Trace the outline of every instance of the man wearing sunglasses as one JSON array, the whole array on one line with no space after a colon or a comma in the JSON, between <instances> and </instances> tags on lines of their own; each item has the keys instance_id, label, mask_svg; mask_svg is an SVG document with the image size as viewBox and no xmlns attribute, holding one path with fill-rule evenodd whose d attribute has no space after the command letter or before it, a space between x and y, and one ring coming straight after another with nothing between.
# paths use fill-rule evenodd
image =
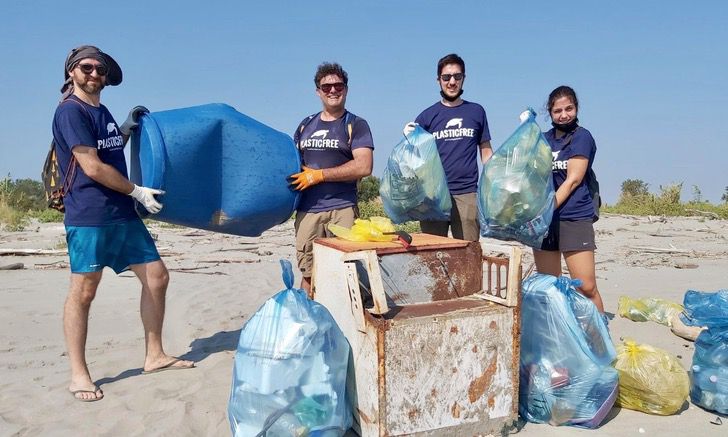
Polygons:
<instances>
[{"instance_id":1,"label":"man wearing sunglasses","mask_svg":"<svg viewBox=\"0 0 728 437\"><path fill-rule=\"evenodd\" d=\"M422 232L446 237L450 229L454 238L474 241L478 241L480 236L476 193L478 180L478 169L477 156L479 151L482 163L486 162L492 154L488 124L484 108L478 104L461 99L465 77L465 65L463 59L456 54L449 54L439 60L437 67L437 79L440 89L441 100L425 110L412 122L406 124L403 132L406 136L413 131L416 124L434 135L447 180L452 199L452 208L450 221L420 221Z\"/></svg>"},{"instance_id":2,"label":"man wearing sunglasses","mask_svg":"<svg viewBox=\"0 0 728 437\"><path fill-rule=\"evenodd\" d=\"M302 274L301 287L311 295L311 279L313 261L312 246L314 238L331 236L326 226L331 223L347 227L353 226L354 220L358 215L357 204L357 181L371 174L374 148L371 131L366 121L346 110L345 106L348 89L348 75L338 63L323 63L318 67L315 77L316 92L322 103L322 111L304 119L293 135L302 160L302 171L290 176L292 188L302 191L295 222L297 261Z\"/></svg>"},{"instance_id":3,"label":"man wearing sunglasses","mask_svg":"<svg viewBox=\"0 0 728 437\"><path fill-rule=\"evenodd\" d=\"M128 180L126 164L123 150L132 130L138 126L137 119L147 108L133 107L125 124L118 126L106 107L100 103L100 93L106 85L116 86L122 82L122 71L114 59L94 46L82 46L70 51L64 66L65 82L61 90L63 97L56 110L53 121L53 134L60 170L66 189L64 194L66 238L71 266L70 289L65 303L63 323L71 370L70 392L79 401L90 402L102 399L104 394L91 378L85 356L89 311L105 266L111 267L117 274L130 268L142 283L140 311L145 333L146 353L143 368L144 372L189 368L194 364L165 354L162 345L162 330L168 274L149 233L134 209L134 198L151 213L157 213L162 207L154 197L162 191L137 186Z\"/></svg>"}]
</instances>

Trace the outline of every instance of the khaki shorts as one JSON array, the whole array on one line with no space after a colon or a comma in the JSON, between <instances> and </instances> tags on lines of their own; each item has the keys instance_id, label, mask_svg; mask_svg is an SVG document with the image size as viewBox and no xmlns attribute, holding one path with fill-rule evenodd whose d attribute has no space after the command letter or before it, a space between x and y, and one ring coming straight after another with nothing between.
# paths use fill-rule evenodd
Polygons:
<instances>
[{"instance_id":1,"label":"khaki shorts","mask_svg":"<svg viewBox=\"0 0 728 437\"><path fill-rule=\"evenodd\" d=\"M447 237L449 228L451 230L453 238L471 241L479 241L480 235L480 231L478 219L478 210L476 193L465 193L467 194L451 195L452 205L451 217L450 221L420 221L420 226L423 233L425 233Z\"/></svg>"},{"instance_id":2,"label":"khaki shorts","mask_svg":"<svg viewBox=\"0 0 728 437\"><path fill-rule=\"evenodd\" d=\"M325 237L334 237L326 227L330 223L350 228L354 225L354 220L358 217L358 213L354 207L348 207L342 209L320 212L307 212L297 211L295 221L295 229L296 239L295 243L298 266L301 271L304 278L310 278L312 274L313 261L312 246L314 239Z\"/></svg>"}]
</instances>

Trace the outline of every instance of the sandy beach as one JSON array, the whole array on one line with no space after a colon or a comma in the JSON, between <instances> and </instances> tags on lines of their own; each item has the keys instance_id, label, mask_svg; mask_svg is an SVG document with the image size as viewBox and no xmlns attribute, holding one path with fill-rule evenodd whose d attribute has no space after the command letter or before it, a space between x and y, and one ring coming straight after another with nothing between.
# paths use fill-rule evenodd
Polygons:
<instances>
[{"instance_id":1,"label":"sandy beach","mask_svg":"<svg viewBox=\"0 0 728 437\"><path fill-rule=\"evenodd\" d=\"M22 262L24 269L0 271L0 436L68 435L179 436L229 436L227 408L235 350L242 325L268 297L283 289L278 259L287 259L296 265L291 221L273 228L257 238L238 237L154 223L149 226L171 274L164 329L166 352L197 362L196 369L141 375L144 351L143 332L139 315L139 283L129 271L118 276L107 269L91 310L87 354L91 374L106 395L102 401L90 403L76 402L67 390L69 372L61 320L69 276L62 224L32 224L21 232L0 232L0 251L44 249L50 254L0 255L0 267ZM680 303L686 290L715 291L728 286L728 221L687 218L636 217L605 215L597 224L597 278L607 312L615 315L621 294L635 298L658 297ZM722 417L722 425L712 424L717 415L686 402L678 415L661 417L615 407L604 424L596 431L519 422L512 432L527 436L597 435L602 436L656 435L665 436L728 436L728 418ZM616 316L609 323L614 342L627 337L662 348L677 356L686 369L690 367L694 344L673 335L668 327L649 322L639 323ZM533 261L528 249L524 269Z\"/></svg>"}]
</instances>

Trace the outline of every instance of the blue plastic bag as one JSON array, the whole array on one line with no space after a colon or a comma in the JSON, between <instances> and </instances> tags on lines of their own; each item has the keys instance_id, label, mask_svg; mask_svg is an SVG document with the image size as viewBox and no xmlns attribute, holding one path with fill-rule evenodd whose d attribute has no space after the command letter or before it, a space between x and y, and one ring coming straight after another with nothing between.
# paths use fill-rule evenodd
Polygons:
<instances>
[{"instance_id":1,"label":"blue plastic bag","mask_svg":"<svg viewBox=\"0 0 728 437\"><path fill-rule=\"evenodd\" d=\"M531 111L530 115L492 156L484 165L478 187L478 201L481 236L505 240L515 240L532 247L540 247L550 225L554 210L554 189L552 175L552 152L535 120L535 112Z\"/></svg>"},{"instance_id":2,"label":"blue plastic bag","mask_svg":"<svg viewBox=\"0 0 728 437\"><path fill-rule=\"evenodd\" d=\"M542 274L534 274L525 280L522 284L520 377L519 398L519 413L528 421L532 422L595 428L599 426L613 405L616 398L618 386L618 373L611 365L616 353L603 318L593 303L573 288L581 283L577 280Z\"/></svg>"},{"instance_id":3,"label":"blue plastic bag","mask_svg":"<svg viewBox=\"0 0 728 437\"><path fill-rule=\"evenodd\" d=\"M690 326L713 327L718 328L722 327L728 330L728 290L720 290L716 292L703 292L692 290L688 290L684 296L684 312L679 316L686 325Z\"/></svg>"},{"instance_id":4,"label":"blue plastic bag","mask_svg":"<svg viewBox=\"0 0 728 437\"><path fill-rule=\"evenodd\" d=\"M449 220L452 204L446 178L434 137L429 133L417 125L414 131L397 144L390 155L380 186L380 194L385 212L395 224L413 220L422 220L445 221Z\"/></svg>"},{"instance_id":5,"label":"blue plastic bag","mask_svg":"<svg viewBox=\"0 0 728 437\"><path fill-rule=\"evenodd\" d=\"M352 424L352 414L346 399L346 382L350 347L345 337L326 308L308 298L303 290L293 288L293 272L289 261L281 260L285 289L266 301L242 328L235 359L231 394L228 407L228 412L232 433L235 437L292 436L342 436Z\"/></svg>"},{"instance_id":6,"label":"blue plastic bag","mask_svg":"<svg viewBox=\"0 0 728 437\"><path fill-rule=\"evenodd\" d=\"M722 414L728 414L728 327L720 328L714 327L700 333L695 342L695 348L690 375L690 398L693 403L709 410L717 411Z\"/></svg>"}]
</instances>

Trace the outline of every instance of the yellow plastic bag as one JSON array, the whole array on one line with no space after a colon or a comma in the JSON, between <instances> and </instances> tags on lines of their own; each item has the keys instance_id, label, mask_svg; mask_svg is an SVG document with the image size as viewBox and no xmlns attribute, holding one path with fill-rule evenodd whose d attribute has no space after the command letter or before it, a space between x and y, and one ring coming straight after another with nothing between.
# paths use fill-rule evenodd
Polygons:
<instances>
[{"instance_id":1,"label":"yellow plastic bag","mask_svg":"<svg viewBox=\"0 0 728 437\"><path fill-rule=\"evenodd\" d=\"M652 321L667 326L671 326L673 318L683 312L684 307L677 303L658 298L632 299L626 296L620 296L618 304L618 311L621 316L637 322Z\"/></svg>"},{"instance_id":2,"label":"yellow plastic bag","mask_svg":"<svg viewBox=\"0 0 728 437\"><path fill-rule=\"evenodd\" d=\"M394 232L395 228L390 219L382 217L370 217L370 219L356 219L354 224L350 230L346 228L335 224L329 224L328 229L336 236L349 241L362 242L386 242L391 241L397 236L387 235L383 234L386 232Z\"/></svg>"},{"instance_id":3,"label":"yellow plastic bag","mask_svg":"<svg viewBox=\"0 0 728 437\"><path fill-rule=\"evenodd\" d=\"M639 344L629 339L617 346L617 357L613 365L619 374L619 391L617 400L615 405L630 409L658 415L670 415L676 413L681 408L689 393L689 376L678 360L664 350L644 344Z\"/></svg>"}]
</instances>

